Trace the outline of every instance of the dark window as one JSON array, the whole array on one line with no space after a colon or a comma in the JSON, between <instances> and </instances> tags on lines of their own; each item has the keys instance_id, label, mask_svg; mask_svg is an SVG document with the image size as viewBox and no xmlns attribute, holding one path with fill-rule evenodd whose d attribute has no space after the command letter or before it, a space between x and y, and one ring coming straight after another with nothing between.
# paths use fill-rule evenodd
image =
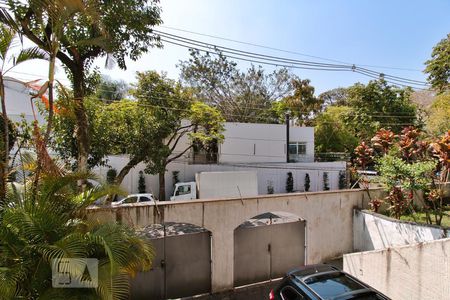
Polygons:
<instances>
[{"instance_id":1,"label":"dark window","mask_svg":"<svg viewBox=\"0 0 450 300\"><path fill-rule=\"evenodd\" d=\"M136 203L138 198L139 197L134 196L132 197L127 198L122 202L125 203Z\"/></svg>"},{"instance_id":2,"label":"dark window","mask_svg":"<svg viewBox=\"0 0 450 300\"><path fill-rule=\"evenodd\" d=\"M191 186L189 185L185 185L183 186L179 186L175 194L176 196L181 195L190 194L191 192Z\"/></svg>"},{"instance_id":3,"label":"dark window","mask_svg":"<svg viewBox=\"0 0 450 300\"><path fill-rule=\"evenodd\" d=\"M337 276L324 275L315 277L305 280L305 283L320 296L323 298L327 298L358 290L366 288L360 284L344 274L337 274Z\"/></svg>"},{"instance_id":4,"label":"dark window","mask_svg":"<svg viewBox=\"0 0 450 300\"><path fill-rule=\"evenodd\" d=\"M304 299L304 297L298 293L295 289L290 286L283 287L280 293L282 299L285 300L300 300Z\"/></svg>"},{"instance_id":5,"label":"dark window","mask_svg":"<svg viewBox=\"0 0 450 300\"><path fill-rule=\"evenodd\" d=\"M140 202L146 202L151 201L151 199L145 196L141 196L139 199Z\"/></svg>"}]
</instances>

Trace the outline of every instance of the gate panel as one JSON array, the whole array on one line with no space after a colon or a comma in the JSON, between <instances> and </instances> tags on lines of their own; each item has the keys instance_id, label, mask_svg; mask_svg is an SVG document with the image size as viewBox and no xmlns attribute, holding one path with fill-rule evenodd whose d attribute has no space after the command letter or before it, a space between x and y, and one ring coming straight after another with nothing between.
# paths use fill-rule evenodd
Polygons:
<instances>
[{"instance_id":1,"label":"gate panel","mask_svg":"<svg viewBox=\"0 0 450 300\"><path fill-rule=\"evenodd\" d=\"M271 279L282 277L286 274L286 272L294 268L304 265L305 259L305 221L299 221L297 222L293 222L273 225L269 225L271 233Z\"/></svg>"},{"instance_id":2,"label":"gate panel","mask_svg":"<svg viewBox=\"0 0 450 300\"><path fill-rule=\"evenodd\" d=\"M164 299L164 270L163 266L164 258L164 238L159 238L157 239L152 239L151 242L153 246L155 252L155 256L152 265L152 269L146 272L141 272L137 273L136 277L131 280L131 299L143 300L150 299Z\"/></svg>"},{"instance_id":3,"label":"gate panel","mask_svg":"<svg viewBox=\"0 0 450 300\"><path fill-rule=\"evenodd\" d=\"M270 226L257 226L255 227L239 227L235 229L234 238L234 285L239 286L251 283L267 280L270 278L270 254L268 249L270 242L270 235L267 229Z\"/></svg>"},{"instance_id":4,"label":"gate panel","mask_svg":"<svg viewBox=\"0 0 450 300\"><path fill-rule=\"evenodd\" d=\"M179 235L166 237L166 298L177 298L195 295L203 293L207 293L211 291L211 265L210 248L211 244L209 231L200 233Z\"/></svg>"},{"instance_id":5,"label":"gate panel","mask_svg":"<svg viewBox=\"0 0 450 300\"><path fill-rule=\"evenodd\" d=\"M296 267L304 265L305 249L305 221L298 221L292 222L251 227L239 227L235 229L234 236L234 287L281 277L288 271Z\"/></svg>"}]
</instances>

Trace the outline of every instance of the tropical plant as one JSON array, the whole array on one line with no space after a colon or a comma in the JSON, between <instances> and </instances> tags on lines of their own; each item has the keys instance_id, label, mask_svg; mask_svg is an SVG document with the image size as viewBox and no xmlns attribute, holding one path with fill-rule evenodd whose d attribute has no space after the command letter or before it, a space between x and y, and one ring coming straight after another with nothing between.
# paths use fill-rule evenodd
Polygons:
<instances>
[{"instance_id":1,"label":"tropical plant","mask_svg":"<svg viewBox=\"0 0 450 300\"><path fill-rule=\"evenodd\" d=\"M38 47L22 49L16 54L11 53L15 47L19 45L19 40L16 31L12 28L0 23L0 97L2 113L2 120L8 120L5 95L5 75L17 66L33 59L43 59L47 56ZM4 199L6 188L5 184L9 165L9 150L11 147L9 130L9 121L4 121L2 131L2 142L3 146L0 161L0 202ZM0 12L0 18L1 16L1 10Z\"/></svg>"},{"instance_id":2,"label":"tropical plant","mask_svg":"<svg viewBox=\"0 0 450 300\"><path fill-rule=\"evenodd\" d=\"M26 183L22 189L12 187L7 194L7 202L1 207L2 215L0 222L0 294L3 299L129 299L129 277L140 271L149 270L154 253L149 242L142 239L131 229L123 225L115 223L105 223L89 218L86 213L86 208L99 198L118 190L105 186L99 186L80 192L77 186L77 181L88 177L82 174L68 174L57 177L47 174L39 181L38 190L30 189L30 182ZM98 258L98 287L87 289L64 289L52 287L52 260L63 258ZM70 273L76 277L78 273Z\"/></svg>"}]
</instances>

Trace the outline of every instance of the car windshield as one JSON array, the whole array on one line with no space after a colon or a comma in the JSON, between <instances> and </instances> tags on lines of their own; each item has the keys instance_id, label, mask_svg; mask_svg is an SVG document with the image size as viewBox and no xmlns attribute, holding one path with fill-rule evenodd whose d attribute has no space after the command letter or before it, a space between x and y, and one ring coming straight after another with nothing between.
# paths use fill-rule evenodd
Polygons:
<instances>
[{"instance_id":1,"label":"car windshield","mask_svg":"<svg viewBox=\"0 0 450 300\"><path fill-rule=\"evenodd\" d=\"M327 274L315 276L304 280L305 284L306 284L316 293L321 297L325 299L358 290L364 289L366 288L343 273L333 274L334 275ZM356 298L359 299L373 299L371 298ZM350 297L348 298L342 298L345 299L353 299ZM358 295L365 297L363 295Z\"/></svg>"}]
</instances>

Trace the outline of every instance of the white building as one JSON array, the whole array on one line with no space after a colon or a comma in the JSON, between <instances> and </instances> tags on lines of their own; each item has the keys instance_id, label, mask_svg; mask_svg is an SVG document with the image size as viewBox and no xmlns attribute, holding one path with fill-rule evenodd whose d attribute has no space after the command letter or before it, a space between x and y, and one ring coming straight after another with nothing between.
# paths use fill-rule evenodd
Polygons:
<instances>
[{"instance_id":1,"label":"white building","mask_svg":"<svg viewBox=\"0 0 450 300\"><path fill-rule=\"evenodd\" d=\"M314 162L314 127L289 126L289 140L286 125L278 124L229 123L225 123L224 140L217 148L215 153L207 153L200 151L191 151L168 165L165 177L166 199L173 193L174 177L175 172L180 182L195 181L195 173L209 171L240 171L251 170L257 172L259 194L267 194L271 188L274 193L285 193L288 173L292 173L295 191L304 191L306 173L310 179L310 186L309 191L319 191L325 189L324 172L328 176L328 189L338 189L339 173L346 170L346 163L342 161L338 162ZM138 192L138 173L146 168L141 163L127 174L121 186L130 193ZM147 191L158 196L159 184L158 176L146 175L146 181ZM125 156L110 156L107 163L119 172L129 159ZM185 149L190 140L186 137L180 141L175 150L175 154ZM103 166L96 171L104 176L109 168ZM286 153L287 149L289 153L289 164Z\"/></svg>"},{"instance_id":2,"label":"white building","mask_svg":"<svg viewBox=\"0 0 450 300\"><path fill-rule=\"evenodd\" d=\"M31 95L33 92L36 93L36 89L39 89L35 82L24 82L11 77L4 77L5 93L5 101L8 118L14 122L20 121L22 119L22 115L28 122L34 121L33 111L31 103ZM38 107L37 109L36 104L43 106L48 100L44 95L40 100L33 99L33 105L36 115L37 121L41 124L45 122L44 116L40 113Z\"/></svg>"}]
</instances>

